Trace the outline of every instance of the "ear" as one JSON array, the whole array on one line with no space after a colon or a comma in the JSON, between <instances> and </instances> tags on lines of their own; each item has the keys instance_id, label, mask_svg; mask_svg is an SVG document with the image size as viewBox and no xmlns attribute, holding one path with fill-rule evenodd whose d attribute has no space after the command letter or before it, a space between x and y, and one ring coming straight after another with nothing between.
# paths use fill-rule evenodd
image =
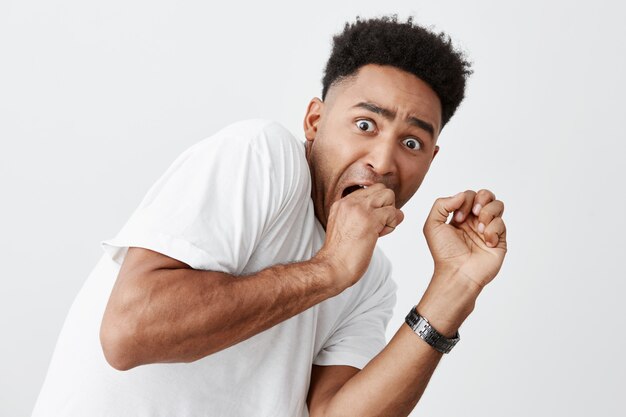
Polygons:
<instances>
[{"instance_id":1,"label":"ear","mask_svg":"<svg viewBox=\"0 0 626 417\"><path fill-rule=\"evenodd\" d=\"M438 153L440 149L440 148L437 144L434 149L433 158L432 156L431 162L432 164L432 160L433 161L435 157Z\"/></svg>"},{"instance_id":2,"label":"ear","mask_svg":"<svg viewBox=\"0 0 626 417\"><path fill-rule=\"evenodd\" d=\"M306 112L303 125L305 136L308 142L312 142L315 138L317 133L318 125L321 119L324 104L319 98L315 97L316 98L311 99Z\"/></svg>"}]
</instances>

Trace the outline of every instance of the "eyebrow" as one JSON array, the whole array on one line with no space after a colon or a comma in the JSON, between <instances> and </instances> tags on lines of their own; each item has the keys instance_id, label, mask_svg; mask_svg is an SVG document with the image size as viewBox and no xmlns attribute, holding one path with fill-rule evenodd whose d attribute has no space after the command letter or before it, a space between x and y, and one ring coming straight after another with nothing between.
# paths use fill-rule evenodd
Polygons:
<instances>
[{"instance_id":1,"label":"eyebrow","mask_svg":"<svg viewBox=\"0 0 626 417\"><path fill-rule=\"evenodd\" d=\"M389 120L394 120L396 116L396 112L390 110L369 102L361 102L352 107L354 108L362 108L383 116L385 118ZM434 137L434 128L432 124L413 116L410 116L405 120L410 124L417 127L422 129L430 133L431 137Z\"/></svg>"}]
</instances>

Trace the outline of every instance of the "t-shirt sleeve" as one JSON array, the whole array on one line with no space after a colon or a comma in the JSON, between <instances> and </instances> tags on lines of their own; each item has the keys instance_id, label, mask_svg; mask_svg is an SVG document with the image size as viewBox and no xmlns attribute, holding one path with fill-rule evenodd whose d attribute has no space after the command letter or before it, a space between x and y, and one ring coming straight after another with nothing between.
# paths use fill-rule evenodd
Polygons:
<instances>
[{"instance_id":1,"label":"t-shirt sleeve","mask_svg":"<svg viewBox=\"0 0 626 417\"><path fill-rule=\"evenodd\" d=\"M100 242L103 248L117 263L121 264L129 247L136 246L152 250L186 263L193 268L237 274L241 273L266 230L304 181L301 158L297 140L283 127L272 121L252 120L232 125L191 147L181 154L149 191L123 228L114 238Z\"/></svg>"},{"instance_id":2,"label":"t-shirt sleeve","mask_svg":"<svg viewBox=\"0 0 626 417\"><path fill-rule=\"evenodd\" d=\"M373 259L369 269L367 278L378 284L374 292L361 298L340 323L314 359L313 364L322 366L339 365L347 365L361 369L386 346L385 332L396 303L396 294L397 286L391 276L391 266L388 260L380 250L376 249L378 253Z\"/></svg>"}]
</instances>

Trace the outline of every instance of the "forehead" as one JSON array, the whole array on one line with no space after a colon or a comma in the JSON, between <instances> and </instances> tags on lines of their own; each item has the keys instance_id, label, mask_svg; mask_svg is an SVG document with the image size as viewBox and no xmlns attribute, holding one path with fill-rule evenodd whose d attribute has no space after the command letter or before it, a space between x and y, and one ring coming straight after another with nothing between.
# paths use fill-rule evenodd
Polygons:
<instances>
[{"instance_id":1,"label":"forehead","mask_svg":"<svg viewBox=\"0 0 626 417\"><path fill-rule=\"evenodd\" d=\"M435 128L436 133L441 129L441 106L439 98L429 85L414 75L394 67L369 64L360 68L356 74L351 76L331 87L326 101L333 101L332 106L336 105L343 110L349 109L360 102L372 102L405 116L416 116L431 123Z\"/></svg>"}]
</instances>

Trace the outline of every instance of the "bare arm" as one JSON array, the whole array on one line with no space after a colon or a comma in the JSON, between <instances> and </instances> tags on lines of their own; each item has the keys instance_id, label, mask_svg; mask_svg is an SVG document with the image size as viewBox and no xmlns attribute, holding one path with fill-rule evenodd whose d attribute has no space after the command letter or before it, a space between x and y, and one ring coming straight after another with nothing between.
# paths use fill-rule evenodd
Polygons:
<instances>
[{"instance_id":1,"label":"bare arm","mask_svg":"<svg viewBox=\"0 0 626 417\"><path fill-rule=\"evenodd\" d=\"M413 334L409 327L403 324L386 348L362 370L346 366L314 366L308 400L311 417L352 415L365 416L407 416L421 397L442 355L424 343L416 340L417 336Z\"/></svg>"},{"instance_id":2,"label":"bare arm","mask_svg":"<svg viewBox=\"0 0 626 417\"><path fill-rule=\"evenodd\" d=\"M387 346L361 370L354 368L329 366L325 367L314 367L309 397L310 417L325 417L351 415L365 416L406 416L412 411L424 392L429 381L443 355L418 337L408 325L402 324ZM446 337L452 337L458 328L459 323L469 314L468 307L472 305L477 294L473 288L468 288L466 293L459 292L456 298L460 304L441 306L451 312L457 324L435 320L430 323ZM419 312L427 317L441 317L423 301L417 307ZM451 287L450 291L458 291Z\"/></svg>"},{"instance_id":3,"label":"bare arm","mask_svg":"<svg viewBox=\"0 0 626 417\"><path fill-rule=\"evenodd\" d=\"M439 199L435 204L424 227L424 231L435 262L435 273L426 292L417 306L418 312L430 320L431 325L446 337L451 337L474 309L475 302L483 287L493 279L499 270L506 252L506 229L502 220L503 204L490 192L483 190L477 194L469 191L447 199ZM423 393L442 355L417 336L407 325L403 324L387 346L361 370L343 366L313 367L308 403L311 417L328 417L349 415L370 416L407 416L415 406ZM456 211L465 213L460 221L453 220L450 224L445 223L448 215ZM470 213L476 204L483 206L478 215Z\"/></svg>"},{"instance_id":4,"label":"bare arm","mask_svg":"<svg viewBox=\"0 0 626 417\"><path fill-rule=\"evenodd\" d=\"M390 232L403 218L401 212L393 207L364 208L364 200L360 198L347 198L338 205L348 209L339 212L347 218L338 220L343 226L354 227L350 239L341 238L342 233L332 233L329 227L324 247L312 259L304 262L273 266L252 275L237 277L223 273L190 269L188 265L159 253L139 248L130 248L124 261L108 302L101 325L100 338L106 359L115 369L126 370L142 364L166 362L191 362L236 344L293 316L328 298L338 294L358 281L367 269L378 237ZM363 191L360 195L393 198L393 192L379 184Z\"/></svg>"},{"instance_id":5,"label":"bare arm","mask_svg":"<svg viewBox=\"0 0 626 417\"><path fill-rule=\"evenodd\" d=\"M342 288L334 279L333 270L320 256L306 262L274 266L249 276L236 277L223 273L190 269L188 265L159 253L135 247L129 249L110 297L102 322L100 337L106 359L115 369L124 370L143 364L165 362L190 362L229 347L277 324L340 292Z\"/></svg>"}]
</instances>

